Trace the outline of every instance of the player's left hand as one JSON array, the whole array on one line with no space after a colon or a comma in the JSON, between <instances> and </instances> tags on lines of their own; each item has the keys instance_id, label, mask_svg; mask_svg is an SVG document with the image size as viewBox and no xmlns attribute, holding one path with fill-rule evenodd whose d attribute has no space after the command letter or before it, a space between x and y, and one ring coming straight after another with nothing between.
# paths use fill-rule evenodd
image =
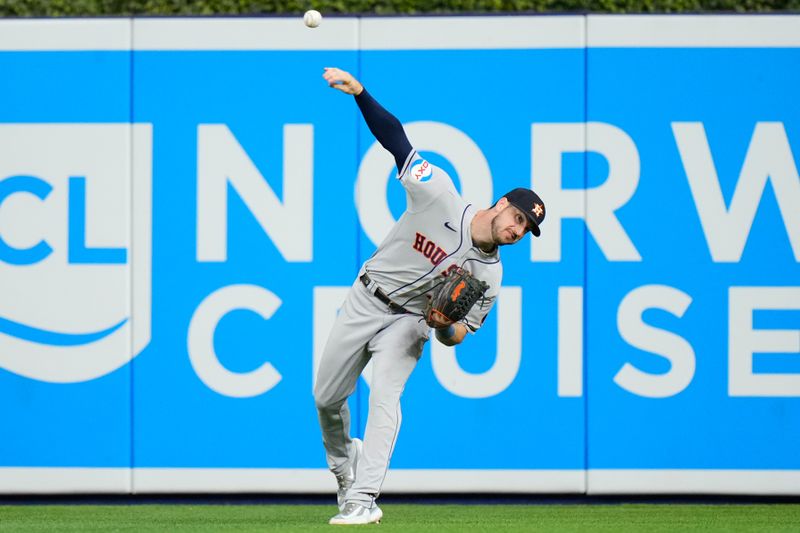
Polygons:
<instances>
[{"instance_id":1,"label":"player's left hand","mask_svg":"<svg viewBox=\"0 0 800 533\"><path fill-rule=\"evenodd\" d=\"M449 273L445 279L433 288L425 307L423 315L428 325L434 328L446 327L463 319L478 300L483 297L489 286L484 282L472 276L470 272L461 268L457 268Z\"/></svg>"},{"instance_id":2,"label":"player's left hand","mask_svg":"<svg viewBox=\"0 0 800 533\"><path fill-rule=\"evenodd\" d=\"M347 94L357 96L363 91L363 87L357 79L348 72L334 67L325 67L323 77L328 83L330 87L337 89Z\"/></svg>"}]
</instances>

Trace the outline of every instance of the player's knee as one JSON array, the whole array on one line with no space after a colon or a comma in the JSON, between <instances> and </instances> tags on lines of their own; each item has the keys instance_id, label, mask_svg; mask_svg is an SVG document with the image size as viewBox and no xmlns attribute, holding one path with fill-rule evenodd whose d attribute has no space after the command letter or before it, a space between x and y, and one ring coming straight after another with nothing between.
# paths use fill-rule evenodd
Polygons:
<instances>
[{"instance_id":1,"label":"player's knee","mask_svg":"<svg viewBox=\"0 0 800 533\"><path fill-rule=\"evenodd\" d=\"M336 402L330 393L321 387L317 386L314 391L314 397L317 410L322 411L333 409L337 411L342 402Z\"/></svg>"},{"instance_id":2,"label":"player's knee","mask_svg":"<svg viewBox=\"0 0 800 533\"><path fill-rule=\"evenodd\" d=\"M381 410L387 413L394 413L397 409L400 403L401 393L399 392L395 393L390 391L384 391L381 393L377 393L375 388L373 385L373 390L370 394L369 399L369 406L370 410Z\"/></svg>"}]
</instances>

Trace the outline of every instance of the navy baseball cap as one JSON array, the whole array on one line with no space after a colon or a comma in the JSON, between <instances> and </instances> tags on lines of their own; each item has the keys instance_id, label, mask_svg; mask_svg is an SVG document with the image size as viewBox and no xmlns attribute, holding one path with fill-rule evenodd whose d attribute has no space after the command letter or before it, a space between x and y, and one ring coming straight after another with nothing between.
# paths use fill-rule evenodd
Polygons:
<instances>
[{"instance_id":1,"label":"navy baseball cap","mask_svg":"<svg viewBox=\"0 0 800 533\"><path fill-rule=\"evenodd\" d=\"M534 236L539 237L541 233L539 225L543 222L545 215L545 208L544 203L540 197L530 189L524 188L517 188L504 195L508 202L513 205L526 214L530 224L530 230Z\"/></svg>"}]
</instances>

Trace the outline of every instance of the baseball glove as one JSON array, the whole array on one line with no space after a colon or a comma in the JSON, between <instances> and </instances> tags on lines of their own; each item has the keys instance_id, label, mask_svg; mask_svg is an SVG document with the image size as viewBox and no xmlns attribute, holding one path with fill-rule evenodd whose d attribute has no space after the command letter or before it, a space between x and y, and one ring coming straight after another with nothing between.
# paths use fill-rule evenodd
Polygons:
<instances>
[{"instance_id":1,"label":"baseball glove","mask_svg":"<svg viewBox=\"0 0 800 533\"><path fill-rule=\"evenodd\" d=\"M489 287L486 283L476 278L469 272L461 268L457 268L450 272L443 282L435 288L427 303L424 313L427 324L435 328L441 328L452 324L464 318L476 302L482 297Z\"/></svg>"}]
</instances>

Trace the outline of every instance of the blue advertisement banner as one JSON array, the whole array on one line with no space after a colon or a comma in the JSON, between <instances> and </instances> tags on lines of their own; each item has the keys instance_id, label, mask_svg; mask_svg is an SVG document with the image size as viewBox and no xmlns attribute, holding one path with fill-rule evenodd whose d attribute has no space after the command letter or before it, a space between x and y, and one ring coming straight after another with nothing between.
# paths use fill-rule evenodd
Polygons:
<instances>
[{"instance_id":1,"label":"blue advertisement banner","mask_svg":"<svg viewBox=\"0 0 800 533\"><path fill-rule=\"evenodd\" d=\"M587 274L589 468L710 468L771 469L800 467L800 403L798 346L800 258L800 187L796 155L800 153L800 108L787 104L800 77L800 55L796 49L675 49L665 50L589 49L588 121L615 124L634 142L641 166L634 194L614 212L631 251L614 255L603 243L607 235L589 232ZM603 177L603 169L590 169L589 183Z\"/></svg>"},{"instance_id":2,"label":"blue advertisement banner","mask_svg":"<svg viewBox=\"0 0 800 533\"><path fill-rule=\"evenodd\" d=\"M122 326L128 318L127 265L124 257L128 230L128 192L131 79L130 53L106 52L2 52L0 58L5 81L0 86L0 99L7 104L0 107L0 281L0 367L0 463L15 466L122 466L131 464L131 377L129 344ZM100 231L91 225L104 219L108 225ZM107 178L120 178L116 183L107 183ZM96 157L99 150L105 151L105 157Z\"/></svg>"},{"instance_id":3,"label":"blue advertisement banner","mask_svg":"<svg viewBox=\"0 0 800 533\"><path fill-rule=\"evenodd\" d=\"M373 139L352 98L327 87L321 72L330 65L351 71L404 126L414 147L449 174L466 200L483 209L515 187L533 187L548 205L541 236L501 250L504 281L495 307L482 328L455 349L430 341L403 394L403 422L391 469L423 477L417 490L460 490L464 472L498 474L486 489L505 491L508 471L524 477L513 490L585 492L591 471L782 471L794 475L780 491L800 492L800 225L800 111L793 98L800 81L800 43L756 23L751 31L761 46L714 43L703 36L672 41L659 32L631 37L635 19L593 26L579 17L517 17L504 35L504 17L457 18L455 25L481 22L473 37L461 29L443 44L423 19L341 19L306 43L307 28L276 20L145 21L111 46L0 47L1 99L0 146L0 406L0 492L25 491L26 468L108 468L115 475L100 489L124 493L165 468L159 490L181 490L175 472L226 471L234 481L219 490L279 490L283 479L299 492L331 487L312 393L319 357L339 307L359 270L406 208L392 157ZM350 400L354 436L362 436L368 415L370 366ZM739 28L738 17L710 17L721 28ZM243 472L277 476L248 485ZM664 17L653 28L677 28ZM150 31L163 22L175 31Z\"/></svg>"}]
</instances>

